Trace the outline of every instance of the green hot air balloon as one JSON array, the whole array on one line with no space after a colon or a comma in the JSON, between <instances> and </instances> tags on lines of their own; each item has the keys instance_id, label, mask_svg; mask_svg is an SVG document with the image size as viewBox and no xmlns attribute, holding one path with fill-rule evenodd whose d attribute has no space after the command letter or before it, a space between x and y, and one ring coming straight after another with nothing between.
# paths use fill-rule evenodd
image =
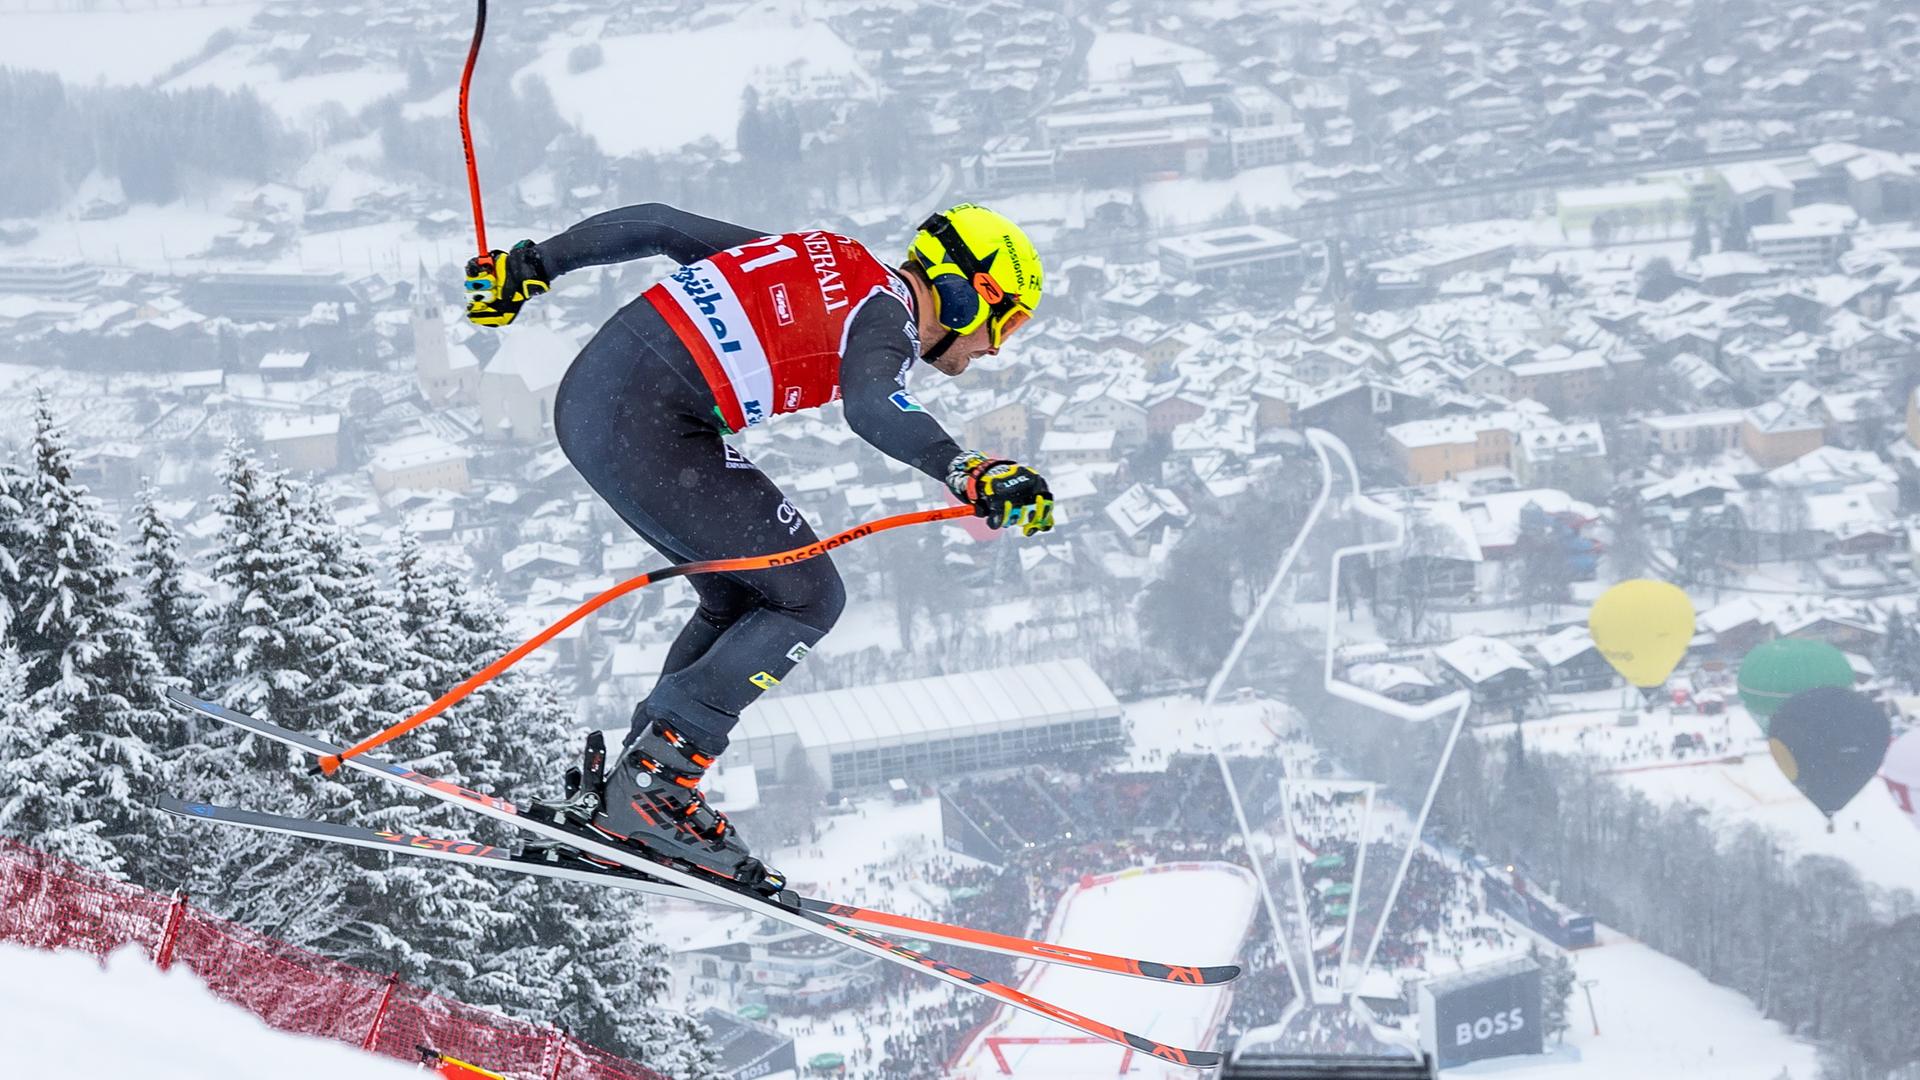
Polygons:
<instances>
[{"instance_id":1,"label":"green hot air balloon","mask_svg":"<svg viewBox=\"0 0 1920 1080\"><path fill-rule=\"evenodd\" d=\"M1769 747L1783 774L1830 820L1841 809L1874 777L1886 755L1891 737L1891 723L1882 708L1855 690L1827 686L1806 690L1790 698L1774 712L1769 732Z\"/></svg>"},{"instance_id":2,"label":"green hot air balloon","mask_svg":"<svg viewBox=\"0 0 1920 1080\"><path fill-rule=\"evenodd\" d=\"M1854 681L1854 672L1844 653L1829 643L1813 639L1781 638L1757 646L1748 652L1741 663L1738 674L1738 692L1743 703L1763 732L1768 733L1770 719L1788 699L1801 692L1819 687L1851 688Z\"/></svg>"}]
</instances>

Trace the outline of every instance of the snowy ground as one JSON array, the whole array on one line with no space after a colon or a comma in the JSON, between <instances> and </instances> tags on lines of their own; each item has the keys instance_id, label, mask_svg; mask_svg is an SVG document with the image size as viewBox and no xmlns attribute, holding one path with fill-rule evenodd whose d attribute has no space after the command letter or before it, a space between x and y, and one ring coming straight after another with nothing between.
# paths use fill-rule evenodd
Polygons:
<instances>
[{"instance_id":1,"label":"snowy ground","mask_svg":"<svg viewBox=\"0 0 1920 1080\"><path fill-rule=\"evenodd\" d=\"M873 86L849 45L797 3L759 3L732 21L673 32L593 38L605 54L602 65L580 74L568 73L568 55L582 39L554 40L529 67L550 86L561 115L612 155L668 150L712 136L727 147L734 144L742 93L750 84L775 95L784 87L821 87L823 83L844 81L847 89L864 92ZM700 102L700 108L666 108L668 102Z\"/></svg>"},{"instance_id":2,"label":"snowy ground","mask_svg":"<svg viewBox=\"0 0 1920 1080\"><path fill-rule=\"evenodd\" d=\"M1150 35L1127 32L1102 32L1097 34L1089 49L1086 61L1089 81L1095 83L1127 80L1143 67L1172 63L1210 60L1209 54L1199 49Z\"/></svg>"},{"instance_id":3,"label":"snowy ground","mask_svg":"<svg viewBox=\"0 0 1920 1080\"><path fill-rule=\"evenodd\" d=\"M1820 854L1838 857L1853 866L1866 881L1890 888L1904 888L1920 894L1920 833L1900 811L1884 785L1875 779L1834 819L1835 832L1827 833L1825 820L1785 778L1765 748L1750 752L1737 763L1631 773L1625 778L1657 799L1684 800L1710 807L1718 822L1752 821L1773 831L1791 852L1802 855Z\"/></svg>"},{"instance_id":4,"label":"snowy ground","mask_svg":"<svg viewBox=\"0 0 1920 1080\"><path fill-rule=\"evenodd\" d=\"M249 89L296 129L325 111L354 113L406 87L405 75L396 69L364 66L346 70L285 78L276 65L263 57L264 45L236 44L162 84L164 89L177 90L195 87L209 87L228 90Z\"/></svg>"},{"instance_id":5,"label":"snowy ground","mask_svg":"<svg viewBox=\"0 0 1920 1080\"><path fill-rule=\"evenodd\" d=\"M1050 922L1048 937L1065 945L1110 952L1141 953L1141 927L1153 927L1154 957L1170 962L1205 964L1232 962L1250 926L1257 901L1253 877L1241 868L1223 864L1196 864L1193 868L1117 876L1094 887L1069 891ZM1214 1030L1230 1002L1230 990L1147 983L1116 975L1035 964L1021 988L1144 1036L1190 1049L1211 1046ZM1043 1077L1056 1080L1113 1076L1123 1050L1107 1044L1086 1045L1006 1045L1001 1047L1015 1077ZM1056 1037L1066 1033L1057 1025L1024 1012L1006 1010L963 1052L951 1076L962 1078L1001 1076L988 1040L1007 1037ZM1132 1075L1191 1077L1191 1071L1167 1066L1135 1054Z\"/></svg>"},{"instance_id":6,"label":"snowy ground","mask_svg":"<svg viewBox=\"0 0 1920 1080\"><path fill-rule=\"evenodd\" d=\"M211 35L221 29L244 27L262 5L254 1L102 12L94 5L71 5L72 10L0 11L0 66L52 71L71 83L88 84L102 81L115 84L141 83L164 73L168 68L197 54Z\"/></svg>"},{"instance_id":7,"label":"snowy ground","mask_svg":"<svg viewBox=\"0 0 1920 1080\"><path fill-rule=\"evenodd\" d=\"M1690 968L1642 944L1608 931L1599 946L1572 954L1580 981L1591 981L1592 1013L1584 993L1577 988L1569 1007L1571 1026L1560 1049L1547 1055L1498 1059L1447 1071L1449 1077L1487 1076L1507 1080L1573 1080L1577 1078L1633 1078L1637 1080L1779 1080L1783 1070L1794 1080L1814 1080L1819 1074L1814 1047L1791 1038L1779 1025L1761 1017L1749 999L1711 983Z\"/></svg>"},{"instance_id":8,"label":"snowy ground","mask_svg":"<svg viewBox=\"0 0 1920 1080\"><path fill-rule=\"evenodd\" d=\"M1780 772L1754 722L1736 702L1719 717L1663 710L1640 713L1636 726L1618 726L1618 708L1598 709L1525 724L1527 744L1541 750L1598 756L1624 781L1662 802L1687 802L1708 808L1717 821L1729 825L1748 821L1773 831L1793 854L1827 854L1847 861L1870 883L1920 892L1920 833L1898 808L1884 784L1873 780L1835 818L1835 832L1827 833L1825 819ZM1672 750L1673 737L1683 732L1706 737L1709 753L1677 756ZM1512 732L1507 724L1485 729L1482 737L1505 738Z\"/></svg>"},{"instance_id":9,"label":"snowy ground","mask_svg":"<svg viewBox=\"0 0 1920 1080\"><path fill-rule=\"evenodd\" d=\"M1231 754L1255 754L1273 751L1298 719L1287 706L1274 701L1255 698L1242 701L1230 691L1204 711L1198 695L1176 695L1129 703L1124 709L1130 741L1126 768L1147 771L1163 769L1169 756L1178 753L1210 752L1217 748Z\"/></svg>"},{"instance_id":10,"label":"snowy ground","mask_svg":"<svg viewBox=\"0 0 1920 1080\"><path fill-rule=\"evenodd\" d=\"M104 968L92 955L80 952L46 952L0 944L0 1057L5 1077L23 1079L138 1077L142 1080L292 1080L400 1080L422 1076L415 1068L337 1042L276 1031L240 1007L216 998L184 967L162 974L138 948L130 946L114 954Z\"/></svg>"}]
</instances>

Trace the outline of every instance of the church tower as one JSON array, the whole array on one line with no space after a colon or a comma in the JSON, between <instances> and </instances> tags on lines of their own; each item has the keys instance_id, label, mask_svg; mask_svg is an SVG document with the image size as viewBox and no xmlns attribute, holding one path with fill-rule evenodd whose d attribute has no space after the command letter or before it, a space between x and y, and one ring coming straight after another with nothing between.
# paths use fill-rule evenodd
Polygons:
<instances>
[{"instance_id":1,"label":"church tower","mask_svg":"<svg viewBox=\"0 0 1920 1080\"><path fill-rule=\"evenodd\" d=\"M433 408L473 404L477 398L479 367L476 360L464 345L451 345L436 289L424 265L420 263L413 294L411 319L417 384L420 392Z\"/></svg>"},{"instance_id":2,"label":"church tower","mask_svg":"<svg viewBox=\"0 0 1920 1080\"><path fill-rule=\"evenodd\" d=\"M445 405L449 390L447 345L445 329L424 264L418 266L412 298L411 315L417 383L421 394L434 406Z\"/></svg>"}]
</instances>

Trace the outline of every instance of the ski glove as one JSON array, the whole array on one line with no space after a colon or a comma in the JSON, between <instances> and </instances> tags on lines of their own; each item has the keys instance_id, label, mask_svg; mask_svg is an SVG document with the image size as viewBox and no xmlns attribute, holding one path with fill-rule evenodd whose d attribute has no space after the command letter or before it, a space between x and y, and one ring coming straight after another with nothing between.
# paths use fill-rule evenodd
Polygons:
<instances>
[{"instance_id":1,"label":"ski glove","mask_svg":"<svg viewBox=\"0 0 1920 1080\"><path fill-rule=\"evenodd\" d=\"M1045 480L1031 468L1003 459L991 459L970 450L953 459L947 474L947 484L956 496L973 507L976 515L984 517L990 527L1018 526L1025 537L1053 528L1053 499Z\"/></svg>"},{"instance_id":2,"label":"ski glove","mask_svg":"<svg viewBox=\"0 0 1920 1080\"><path fill-rule=\"evenodd\" d=\"M504 326L512 323L526 301L549 290L549 277L538 248L532 240L522 240L509 251L492 251L486 264L477 257L467 261L465 285L469 301L467 314L470 321L483 326Z\"/></svg>"}]
</instances>

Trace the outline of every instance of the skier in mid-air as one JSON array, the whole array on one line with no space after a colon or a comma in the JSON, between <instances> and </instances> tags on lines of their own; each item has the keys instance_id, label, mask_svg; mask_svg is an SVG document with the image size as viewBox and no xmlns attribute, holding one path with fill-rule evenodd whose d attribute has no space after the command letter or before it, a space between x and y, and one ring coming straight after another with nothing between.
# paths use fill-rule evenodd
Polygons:
<instances>
[{"instance_id":1,"label":"skier in mid-air","mask_svg":"<svg viewBox=\"0 0 1920 1080\"><path fill-rule=\"evenodd\" d=\"M818 539L798 510L764 474L721 438L778 415L842 401L847 426L875 448L941 481L995 528L1017 525L1025 536L1052 528L1052 495L1033 468L959 447L906 388L917 361L956 377L978 356L995 354L1036 309L1043 285L1040 256L1017 225L985 207L964 203L925 220L896 269L848 237L821 230L769 234L654 203L598 214L541 243L526 241L467 265L468 317L478 325L505 326L557 277L581 268L666 254L682 266L609 319L574 359L556 394L553 429L570 463L632 529L674 563L772 553L808 545ZM567 805L589 828L746 885L759 885L771 874L697 788L746 707L786 676L834 624L845 603L844 587L827 555L767 569L692 577L701 603L670 648L658 684L634 709L626 742L600 789L592 776Z\"/></svg>"}]
</instances>

